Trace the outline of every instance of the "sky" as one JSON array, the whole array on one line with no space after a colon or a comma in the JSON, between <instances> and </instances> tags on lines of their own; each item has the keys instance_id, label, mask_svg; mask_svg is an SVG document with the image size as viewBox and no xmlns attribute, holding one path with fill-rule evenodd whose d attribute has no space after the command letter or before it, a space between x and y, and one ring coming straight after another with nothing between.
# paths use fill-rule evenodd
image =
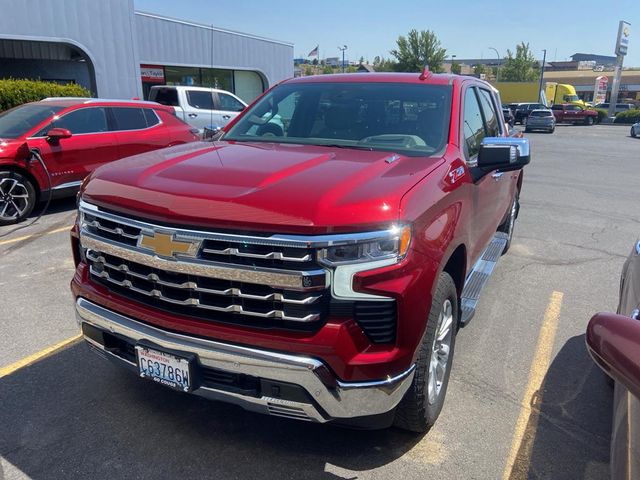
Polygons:
<instances>
[{"instance_id":1,"label":"sky","mask_svg":"<svg viewBox=\"0 0 640 480\"><path fill-rule=\"evenodd\" d=\"M542 50L547 48L547 61L570 60L569 56L575 53L590 53L613 56L619 19L632 23L628 54L623 65L640 67L640 5L637 0L584 0L580 2L537 0L533 2L501 0L460 1L396 0L322 0L318 1L248 0L221 2L210 0L134 0L135 9L294 43L294 57L305 57L318 44L322 58L340 56L338 46L347 45L346 58L355 61L362 57L371 61L377 55L389 57L399 35L405 35L411 29L434 31L449 54L459 58L496 58L492 46L504 57L508 48L515 52L515 45L522 41L528 42L534 55L542 60Z\"/></svg>"}]
</instances>

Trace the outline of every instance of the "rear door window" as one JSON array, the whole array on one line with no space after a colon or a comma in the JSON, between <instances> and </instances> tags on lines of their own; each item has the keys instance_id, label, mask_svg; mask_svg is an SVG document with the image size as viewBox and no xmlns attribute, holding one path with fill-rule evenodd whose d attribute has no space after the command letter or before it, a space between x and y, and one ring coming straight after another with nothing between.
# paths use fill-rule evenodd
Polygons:
<instances>
[{"instance_id":1,"label":"rear door window","mask_svg":"<svg viewBox=\"0 0 640 480\"><path fill-rule=\"evenodd\" d=\"M62 116L54 122L51 127L68 129L73 134L83 134L105 132L109 130L107 121L106 110L102 107L87 107L72 111Z\"/></svg>"},{"instance_id":2,"label":"rear door window","mask_svg":"<svg viewBox=\"0 0 640 480\"><path fill-rule=\"evenodd\" d=\"M212 93L208 91L188 90L187 93L187 100L190 106L197 109L210 110L215 110Z\"/></svg>"},{"instance_id":3,"label":"rear door window","mask_svg":"<svg viewBox=\"0 0 640 480\"><path fill-rule=\"evenodd\" d=\"M144 109L132 107L112 107L111 110L113 114L115 124L113 129L117 131L134 130L139 130L147 128L147 119L144 112Z\"/></svg>"},{"instance_id":4,"label":"rear door window","mask_svg":"<svg viewBox=\"0 0 640 480\"><path fill-rule=\"evenodd\" d=\"M153 109L149 108L144 108L143 110L146 121L147 127L151 127L156 125L160 123L160 120L157 114Z\"/></svg>"}]
</instances>

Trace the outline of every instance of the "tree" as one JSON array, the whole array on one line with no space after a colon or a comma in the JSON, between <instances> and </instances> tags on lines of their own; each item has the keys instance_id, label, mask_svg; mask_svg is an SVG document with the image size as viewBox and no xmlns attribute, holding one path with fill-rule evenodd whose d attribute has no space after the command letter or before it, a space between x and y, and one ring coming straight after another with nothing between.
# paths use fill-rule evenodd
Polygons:
<instances>
[{"instance_id":1,"label":"tree","mask_svg":"<svg viewBox=\"0 0 640 480\"><path fill-rule=\"evenodd\" d=\"M310 76L315 74L313 68L309 66L306 66L304 70L304 76Z\"/></svg>"},{"instance_id":2,"label":"tree","mask_svg":"<svg viewBox=\"0 0 640 480\"><path fill-rule=\"evenodd\" d=\"M451 66L451 73L460 75L459 74L461 73L461 64L452 61Z\"/></svg>"},{"instance_id":3,"label":"tree","mask_svg":"<svg viewBox=\"0 0 640 480\"><path fill-rule=\"evenodd\" d=\"M356 67L351 65L347 67L346 72L347 73L356 73L357 71Z\"/></svg>"},{"instance_id":4,"label":"tree","mask_svg":"<svg viewBox=\"0 0 640 480\"><path fill-rule=\"evenodd\" d=\"M333 72L333 68L329 65L325 65L322 71L323 74L332 74Z\"/></svg>"},{"instance_id":5,"label":"tree","mask_svg":"<svg viewBox=\"0 0 640 480\"><path fill-rule=\"evenodd\" d=\"M361 56L359 60L359 64L361 65L365 63L365 60L363 56Z\"/></svg>"},{"instance_id":6,"label":"tree","mask_svg":"<svg viewBox=\"0 0 640 480\"><path fill-rule=\"evenodd\" d=\"M534 57L531 51L528 43L522 42L516 46L516 51L515 56L511 50L507 50L507 57L499 73L501 81L522 82L530 82L539 79L539 73L537 67L538 63Z\"/></svg>"},{"instance_id":7,"label":"tree","mask_svg":"<svg viewBox=\"0 0 640 480\"><path fill-rule=\"evenodd\" d=\"M475 75L487 74L486 73L486 69L484 65L480 64L476 64L474 65L473 66L473 71Z\"/></svg>"},{"instance_id":8,"label":"tree","mask_svg":"<svg viewBox=\"0 0 640 480\"><path fill-rule=\"evenodd\" d=\"M398 71L411 72L418 72L422 71L425 65L433 72L439 72L443 71L442 65L446 56L446 49L442 48L440 42L435 33L429 30L419 32L413 28L406 37L400 36L397 41L397 49L390 52L397 60L397 67Z\"/></svg>"}]
</instances>

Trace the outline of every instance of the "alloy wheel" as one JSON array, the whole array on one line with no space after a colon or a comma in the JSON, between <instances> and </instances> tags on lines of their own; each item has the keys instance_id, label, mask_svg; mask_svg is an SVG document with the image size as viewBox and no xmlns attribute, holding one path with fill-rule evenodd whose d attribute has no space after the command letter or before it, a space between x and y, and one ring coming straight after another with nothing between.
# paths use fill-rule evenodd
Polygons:
<instances>
[{"instance_id":1,"label":"alloy wheel","mask_svg":"<svg viewBox=\"0 0 640 480\"><path fill-rule=\"evenodd\" d=\"M432 405L436 403L441 393L443 383L446 377L448 367L449 369L451 345L454 325L453 318L453 308L450 300L446 299L443 304L438 318L438 322L431 355L429 369L428 392L428 402Z\"/></svg>"},{"instance_id":2,"label":"alloy wheel","mask_svg":"<svg viewBox=\"0 0 640 480\"><path fill-rule=\"evenodd\" d=\"M0 219L7 220L15 219L20 217L25 213L29 206L29 192L26 186L15 178L2 178L0 181Z\"/></svg>"}]
</instances>

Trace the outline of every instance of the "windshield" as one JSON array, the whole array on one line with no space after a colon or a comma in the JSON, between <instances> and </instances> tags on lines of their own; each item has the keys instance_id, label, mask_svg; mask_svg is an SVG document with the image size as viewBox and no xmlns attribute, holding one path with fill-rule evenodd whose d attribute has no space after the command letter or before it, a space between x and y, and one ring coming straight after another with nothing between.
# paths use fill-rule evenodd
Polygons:
<instances>
[{"instance_id":1,"label":"windshield","mask_svg":"<svg viewBox=\"0 0 640 480\"><path fill-rule=\"evenodd\" d=\"M579 101L579 97L576 95L564 95L563 98L565 102L574 102Z\"/></svg>"},{"instance_id":2,"label":"windshield","mask_svg":"<svg viewBox=\"0 0 640 480\"><path fill-rule=\"evenodd\" d=\"M276 142L389 151L418 156L428 155L440 150L446 145L449 129L452 87L447 86L389 83L294 83L281 85L268 93L241 118L224 136L223 140Z\"/></svg>"},{"instance_id":3,"label":"windshield","mask_svg":"<svg viewBox=\"0 0 640 480\"><path fill-rule=\"evenodd\" d=\"M0 114L0 138L7 138L11 139L20 137L38 125L45 120L51 117L65 107L38 103L36 104L29 104L16 107Z\"/></svg>"}]
</instances>

